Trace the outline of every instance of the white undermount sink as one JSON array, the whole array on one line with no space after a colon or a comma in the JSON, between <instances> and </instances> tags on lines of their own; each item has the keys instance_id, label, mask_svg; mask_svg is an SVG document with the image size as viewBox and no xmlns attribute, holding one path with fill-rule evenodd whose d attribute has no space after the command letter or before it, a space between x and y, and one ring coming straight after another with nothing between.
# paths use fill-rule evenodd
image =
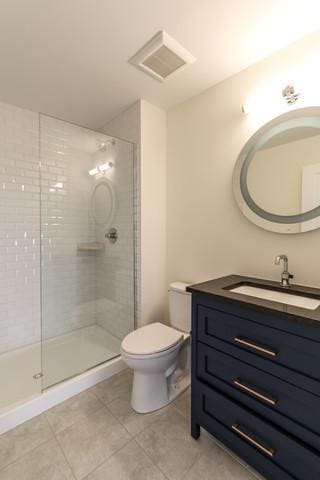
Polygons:
<instances>
[{"instance_id":1,"label":"white undermount sink","mask_svg":"<svg viewBox=\"0 0 320 480\"><path fill-rule=\"evenodd\" d=\"M230 293L231 292L276 302L294 306L307 309L314 310L320 306L320 300L304 296L297 295L280 291L275 290L271 290L253 286L247 285L242 285L234 288L230 289Z\"/></svg>"}]
</instances>

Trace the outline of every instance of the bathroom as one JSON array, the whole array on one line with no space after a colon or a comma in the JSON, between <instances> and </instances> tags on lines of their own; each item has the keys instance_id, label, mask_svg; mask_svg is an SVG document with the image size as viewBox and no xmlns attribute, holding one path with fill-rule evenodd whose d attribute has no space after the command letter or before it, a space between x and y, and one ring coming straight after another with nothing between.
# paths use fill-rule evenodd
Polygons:
<instances>
[{"instance_id":1,"label":"bathroom","mask_svg":"<svg viewBox=\"0 0 320 480\"><path fill-rule=\"evenodd\" d=\"M285 203L295 190L296 154L305 142L316 141L320 124L320 7L316 1L287 0L263 2L229 0L157 2L144 0L94 1L5 0L0 6L0 216L1 279L0 310L0 480L107 479L139 480L222 479L312 480L320 478L319 370L320 316L319 236L317 182L311 196L310 180L295 199L310 204L297 218L297 209ZM266 153L301 142L289 153L283 174L278 163L275 176L254 178ZM243 179L244 166L256 145L263 145L251 167L251 184ZM248 200L246 186L271 208L264 213ZM149 53L163 47L173 53L172 64L165 63ZM305 150L303 167L317 166L317 148Z\"/></svg>"}]
</instances>

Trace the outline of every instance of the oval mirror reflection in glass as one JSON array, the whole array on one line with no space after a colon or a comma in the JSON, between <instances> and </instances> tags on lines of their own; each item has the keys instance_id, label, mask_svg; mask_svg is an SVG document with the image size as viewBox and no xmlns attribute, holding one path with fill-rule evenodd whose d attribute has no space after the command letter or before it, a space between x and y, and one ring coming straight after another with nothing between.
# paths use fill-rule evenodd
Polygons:
<instances>
[{"instance_id":1,"label":"oval mirror reflection in glass","mask_svg":"<svg viewBox=\"0 0 320 480\"><path fill-rule=\"evenodd\" d=\"M115 211L115 193L111 181L103 177L95 182L92 192L91 197L91 214L97 227L104 228L108 227L111 224L114 217Z\"/></svg>"},{"instance_id":2,"label":"oval mirror reflection in glass","mask_svg":"<svg viewBox=\"0 0 320 480\"><path fill-rule=\"evenodd\" d=\"M320 227L320 107L310 107L292 111L276 118L259 129L249 140L240 153L235 166L233 177L233 189L236 200L243 214L254 223L265 229L281 233L300 233L315 229Z\"/></svg>"}]
</instances>

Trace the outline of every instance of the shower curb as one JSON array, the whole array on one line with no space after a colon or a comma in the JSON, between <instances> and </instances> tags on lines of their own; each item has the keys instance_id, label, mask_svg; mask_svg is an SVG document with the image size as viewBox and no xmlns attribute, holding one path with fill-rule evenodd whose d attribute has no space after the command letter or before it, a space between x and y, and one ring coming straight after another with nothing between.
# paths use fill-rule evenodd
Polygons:
<instances>
[{"instance_id":1,"label":"shower curb","mask_svg":"<svg viewBox=\"0 0 320 480\"><path fill-rule=\"evenodd\" d=\"M91 369L79 375L47 389L43 393L36 395L24 402L20 402L9 409L0 414L0 434L4 433L40 414L60 403L110 377L118 373L126 368L120 356Z\"/></svg>"}]
</instances>

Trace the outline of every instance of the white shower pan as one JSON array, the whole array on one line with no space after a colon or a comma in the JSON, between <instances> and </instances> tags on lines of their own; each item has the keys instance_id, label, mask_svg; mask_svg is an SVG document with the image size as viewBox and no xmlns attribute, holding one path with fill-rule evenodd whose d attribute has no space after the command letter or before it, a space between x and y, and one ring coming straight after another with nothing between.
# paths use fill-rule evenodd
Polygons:
<instances>
[{"instance_id":1,"label":"white shower pan","mask_svg":"<svg viewBox=\"0 0 320 480\"><path fill-rule=\"evenodd\" d=\"M97 325L93 325L44 341L42 346L45 350L43 369L45 373L44 378L33 379L33 376L41 362L41 343L35 344L0 355L0 378L2 378L2 389L0 409L0 434L5 432L24 422L72 396L121 371L125 366L119 355L120 340L113 337ZM61 378L70 378L59 383ZM88 369L93 364L98 366ZM78 364L81 357L81 365ZM79 370L85 372L79 374ZM46 390L41 392L42 387Z\"/></svg>"}]
</instances>

